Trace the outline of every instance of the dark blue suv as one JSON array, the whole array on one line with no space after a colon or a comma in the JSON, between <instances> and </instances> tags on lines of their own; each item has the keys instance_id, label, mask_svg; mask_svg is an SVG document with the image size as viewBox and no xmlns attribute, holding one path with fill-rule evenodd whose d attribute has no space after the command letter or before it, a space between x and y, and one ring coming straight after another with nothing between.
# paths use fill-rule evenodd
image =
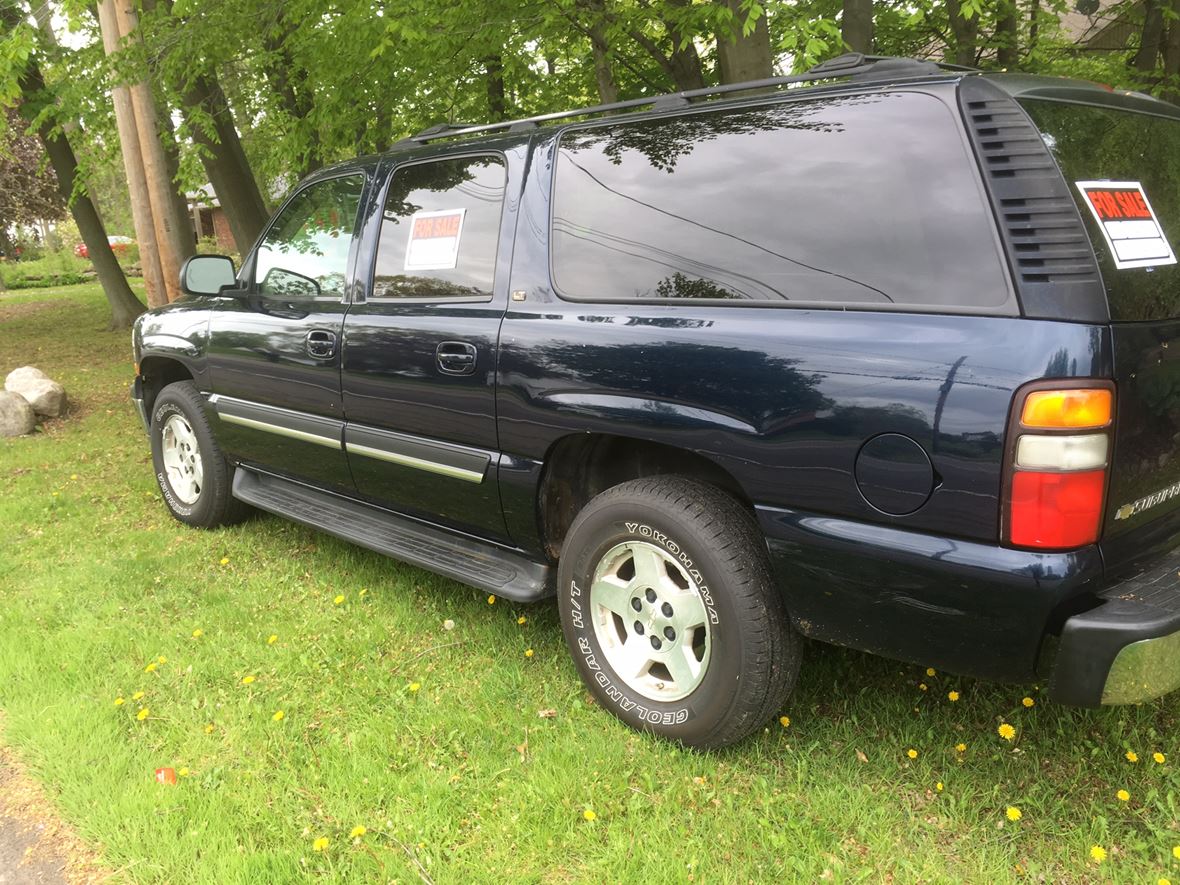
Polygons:
<instances>
[{"instance_id":1,"label":"dark blue suv","mask_svg":"<svg viewBox=\"0 0 1180 885\"><path fill-rule=\"evenodd\" d=\"M752 733L780 708L798 676L800 635L994 680L1047 680L1052 697L1077 706L1137 702L1180 687L1180 278L1173 245L1180 234L1180 108L1078 81L945 71L929 63L848 55L801 76L641 100L492 126L434 128L379 156L338 164L299 184L238 271L226 257L194 257L182 271L185 298L143 317L135 328L135 386L165 503L180 521L210 528L265 509L515 601L556 597L569 647L581 675L602 705L628 723L693 746L720 747Z\"/></svg>"}]
</instances>

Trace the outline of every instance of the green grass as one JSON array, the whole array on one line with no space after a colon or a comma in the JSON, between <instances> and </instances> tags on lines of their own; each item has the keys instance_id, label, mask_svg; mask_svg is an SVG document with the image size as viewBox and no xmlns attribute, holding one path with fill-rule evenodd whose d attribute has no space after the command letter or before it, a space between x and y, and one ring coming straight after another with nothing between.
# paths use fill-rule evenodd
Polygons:
<instances>
[{"instance_id":1,"label":"green grass","mask_svg":"<svg viewBox=\"0 0 1180 885\"><path fill-rule=\"evenodd\" d=\"M32 436L0 443L0 697L6 741L20 751L69 821L128 879L145 882L272 882L311 877L345 881L695 881L960 881L1055 881L1180 882L1177 700L1099 711L1071 710L1043 701L1033 687L994 686L828 647L809 646L799 688L784 711L791 719L722 754L693 753L629 731L590 702L565 651L553 605L519 607L268 516L216 533L188 529L170 519L153 483L148 447L128 398L129 335L105 332L105 304L96 286L0 297L0 372L32 362L62 380L74 401L72 413ZM175 787L154 784L153 770L164 765L190 770ZM1011 744L996 734L1001 719L1018 730ZM1109 852L1100 867L1088 858L1092 844ZM368 830L355 846L348 835L359 824ZM1018 823L1004 819L1008 805L1022 810ZM327 852L312 851L317 837L331 839Z\"/></svg>"}]
</instances>

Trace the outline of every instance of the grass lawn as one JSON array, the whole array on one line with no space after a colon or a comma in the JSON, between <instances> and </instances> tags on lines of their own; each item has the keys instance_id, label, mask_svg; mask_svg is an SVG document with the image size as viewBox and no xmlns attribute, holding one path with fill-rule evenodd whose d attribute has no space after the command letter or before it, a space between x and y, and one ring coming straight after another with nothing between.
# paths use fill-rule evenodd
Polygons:
<instances>
[{"instance_id":1,"label":"grass lawn","mask_svg":"<svg viewBox=\"0 0 1180 885\"><path fill-rule=\"evenodd\" d=\"M553 605L516 606L269 516L214 533L189 529L169 518L153 480L148 446L129 400L130 335L105 332L106 304L96 286L0 295L0 374L33 363L63 382L73 400L72 414L29 437L0 441L0 697L5 742L19 752L69 821L128 879L144 882L276 882L312 877L346 881L740 881L833 879L839 881L1180 881L1180 698L1134 708L1079 711L1044 702L1035 687L996 686L828 647L811 646L783 722L724 754L689 752L630 731L591 703L568 660ZM182 774L175 786L155 784L152 772L165 765Z\"/></svg>"}]
</instances>

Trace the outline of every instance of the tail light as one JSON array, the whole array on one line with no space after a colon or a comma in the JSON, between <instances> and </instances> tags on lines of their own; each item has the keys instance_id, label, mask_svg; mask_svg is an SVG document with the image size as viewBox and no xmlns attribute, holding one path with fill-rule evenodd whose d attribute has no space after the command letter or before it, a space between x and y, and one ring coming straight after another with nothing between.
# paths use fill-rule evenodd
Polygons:
<instances>
[{"instance_id":1,"label":"tail light","mask_svg":"<svg viewBox=\"0 0 1180 885\"><path fill-rule=\"evenodd\" d=\"M1018 390L1010 423L1007 453L1007 481L1004 508L1004 540L1012 546L1043 549L1063 549L1079 547L1097 541L1100 534L1112 440L1114 392L1110 382L1072 380L1068 382L1037 382Z\"/></svg>"}]
</instances>

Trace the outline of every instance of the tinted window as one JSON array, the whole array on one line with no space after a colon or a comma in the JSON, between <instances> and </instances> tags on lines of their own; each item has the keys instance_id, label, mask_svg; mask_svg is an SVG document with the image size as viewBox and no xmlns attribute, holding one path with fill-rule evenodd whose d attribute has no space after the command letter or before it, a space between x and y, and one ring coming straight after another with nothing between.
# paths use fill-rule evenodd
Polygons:
<instances>
[{"instance_id":1,"label":"tinted window","mask_svg":"<svg viewBox=\"0 0 1180 885\"><path fill-rule=\"evenodd\" d=\"M739 111L705 113L567 132L559 144L553 215L553 273L558 290L572 298L709 298L854 304L1002 308L1010 299L990 211L985 208L976 173L950 111L934 97L908 93L831 98Z\"/></svg>"},{"instance_id":2,"label":"tinted window","mask_svg":"<svg viewBox=\"0 0 1180 885\"><path fill-rule=\"evenodd\" d=\"M501 158L486 156L411 165L395 171L385 203L373 285L374 297L491 297L501 216L507 174Z\"/></svg>"},{"instance_id":3,"label":"tinted window","mask_svg":"<svg viewBox=\"0 0 1180 885\"><path fill-rule=\"evenodd\" d=\"M316 183L299 192L284 208L271 227L257 252L255 278L262 294L278 297L328 297L339 299L344 296L349 253L355 230L360 198L364 183L364 175L354 175Z\"/></svg>"},{"instance_id":4,"label":"tinted window","mask_svg":"<svg viewBox=\"0 0 1180 885\"><path fill-rule=\"evenodd\" d=\"M1075 183L1081 181L1139 182L1174 253L1180 243L1180 121L1114 109L1040 101L1027 101L1023 105L1037 124L1057 160L1079 205L1097 255L1107 291L1112 320L1148 320L1180 316L1180 268L1176 265L1117 269L1106 241Z\"/></svg>"}]
</instances>

